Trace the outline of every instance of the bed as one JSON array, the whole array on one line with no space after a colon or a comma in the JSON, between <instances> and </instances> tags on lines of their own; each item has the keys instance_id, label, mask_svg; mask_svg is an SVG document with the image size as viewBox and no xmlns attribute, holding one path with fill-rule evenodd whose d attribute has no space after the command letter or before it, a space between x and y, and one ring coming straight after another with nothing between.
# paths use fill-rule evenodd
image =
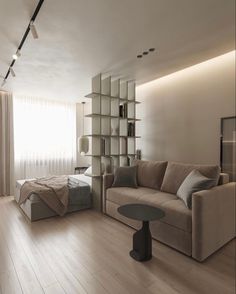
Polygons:
<instances>
[{"instance_id":1,"label":"bed","mask_svg":"<svg viewBox=\"0 0 236 294\"><path fill-rule=\"evenodd\" d=\"M70 175L69 177L76 180L80 180L80 187L69 187L69 197L68 212L72 212L80 210L85 209L91 208L92 204L91 187L91 177L87 176L83 174L79 174L75 175ZM26 216L32 221L34 221L50 217L57 215L54 211L47 206L36 194L32 194L24 203L19 206L23 211ZM22 186L26 180L18 180L16 182L15 199L18 204L20 195L20 190ZM33 180L35 179L27 179L27 181Z\"/></svg>"}]
</instances>

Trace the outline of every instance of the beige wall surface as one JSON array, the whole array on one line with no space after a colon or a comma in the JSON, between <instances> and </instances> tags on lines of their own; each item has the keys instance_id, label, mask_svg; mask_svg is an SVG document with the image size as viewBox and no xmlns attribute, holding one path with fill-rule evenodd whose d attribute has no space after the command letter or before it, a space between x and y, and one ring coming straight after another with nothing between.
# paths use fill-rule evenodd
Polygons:
<instances>
[{"instance_id":1,"label":"beige wall surface","mask_svg":"<svg viewBox=\"0 0 236 294\"><path fill-rule=\"evenodd\" d=\"M137 114L142 120L137 126L137 134L143 137L137 140L137 147L142 150L143 159L154 160L164 160L179 161L188 163L211 164L219 164L220 156L220 117L235 116L235 51L233 51L180 71L137 87L137 100L143 102L137 108Z\"/></svg>"}]
</instances>

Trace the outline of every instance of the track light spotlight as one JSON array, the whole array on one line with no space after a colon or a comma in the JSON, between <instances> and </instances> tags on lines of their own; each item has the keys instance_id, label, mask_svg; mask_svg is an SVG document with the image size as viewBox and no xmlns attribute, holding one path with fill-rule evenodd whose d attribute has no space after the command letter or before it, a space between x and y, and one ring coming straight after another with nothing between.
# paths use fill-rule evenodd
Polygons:
<instances>
[{"instance_id":1,"label":"track light spotlight","mask_svg":"<svg viewBox=\"0 0 236 294\"><path fill-rule=\"evenodd\" d=\"M33 21L31 21L30 24L30 30L32 35L34 39L38 39L38 34L35 26Z\"/></svg>"},{"instance_id":2,"label":"track light spotlight","mask_svg":"<svg viewBox=\"0 0 236 294\"><path fill-rule=\"evenodd\" d=\"M4 79L1 85L2 88L6 83L6 79Z\"/></svg>"},{"instance_id":3,"label":"track light spotlight","mask_svg":"<svg viewBox=\"0 0 236 294\"><path fill-rule=\"evenodd\" d=\"M19 56L20 58L21 54L19 48L14 55L13 53L13 56L12 56L14 60L17 60Z\"/></svg>"},{"instance_id":4,"label":"track light spotlight","mask_svg":"<svg viewBox=\"0 0 236 294\"><path fill-rule=\"evenodd\" d=\"M13 77L17 76L16 75L12 67L10 67L10 72L12 76Z\"/></svg>"}]
</instances>

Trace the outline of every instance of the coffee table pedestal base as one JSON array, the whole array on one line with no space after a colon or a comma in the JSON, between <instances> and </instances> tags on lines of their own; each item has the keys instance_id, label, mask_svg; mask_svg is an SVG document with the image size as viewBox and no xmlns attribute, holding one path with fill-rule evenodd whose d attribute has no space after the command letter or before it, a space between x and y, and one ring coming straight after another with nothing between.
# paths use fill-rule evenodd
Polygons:
<instances>
[{"instance_id":1,"label":"coffee table pedestal base","mask_svg":"<svg viewBox=\"0 0 236 294\"><path fill-rule=\"evenodd\" d=\"M130 251L130 256L137 261L146 261L151 259L152 257L152 239L149 227L149 222L144 220L142 228L138 231L134 233L133 238L133 249L134 250Z\"/></svg>"}]
</instances>

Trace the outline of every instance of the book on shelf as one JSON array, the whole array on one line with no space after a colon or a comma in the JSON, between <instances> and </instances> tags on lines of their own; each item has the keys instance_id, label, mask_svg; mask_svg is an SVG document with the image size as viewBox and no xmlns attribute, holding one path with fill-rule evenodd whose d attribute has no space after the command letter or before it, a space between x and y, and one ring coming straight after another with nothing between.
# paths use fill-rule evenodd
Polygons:
<instances>
[{"instance_id":1,"label":"book on shelf","mask_svg":"<svg viewBox=\"0 0 236 294\"><path fill-rule=\"evenodd\" d=\"M110 151L109 139L107 137L107 139L104 137L102 137L101 140L101 155L104 156L109 155Z\"/></svg>"},{"instance_id":2,"label":"book on shelf","mask_svg":"<svg viewBox=\"0 0 236 294\"><path fill-rule=\"evenodd\" d=\"M123 105L121 105L123 104L119 105L119 115L122 119L123 115Z\"/></svg>"},{"instance_id":3,"label":"book on shelf","mask_svg":"<svg viewBox=\"0 0 236 294\"><path fill-rule=\"evenodd\" d=\"M123 105L123 118L127 118L128 114L128 105L129 104L125 103Z\"/></svg>"}]
</instances>

